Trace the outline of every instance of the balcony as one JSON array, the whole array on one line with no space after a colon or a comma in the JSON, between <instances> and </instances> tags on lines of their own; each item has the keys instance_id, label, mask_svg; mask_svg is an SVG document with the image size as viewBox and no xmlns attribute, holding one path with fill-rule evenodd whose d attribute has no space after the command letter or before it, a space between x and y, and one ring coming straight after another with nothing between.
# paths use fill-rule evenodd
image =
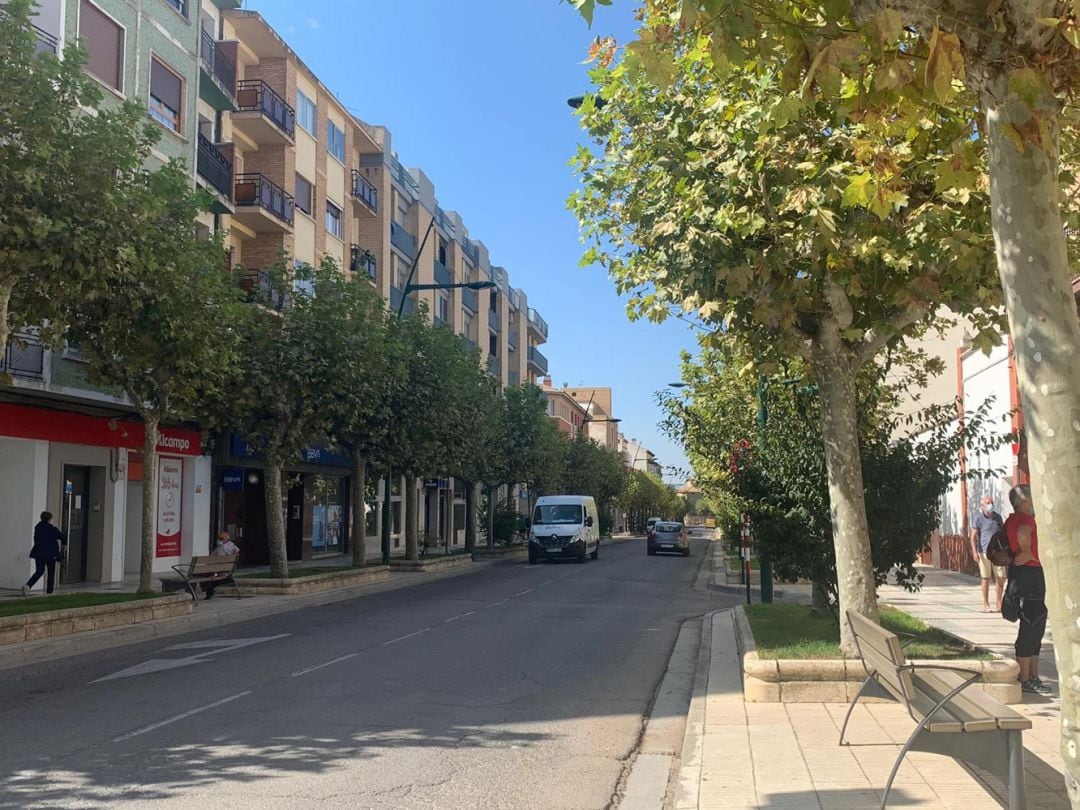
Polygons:
<instances>
[{"instance_id":1,"label":"balcony","mask_svg":"<svg viewBox=\"0 0 1080 810\"><path fill-rule=\"evenodd\" d=\"M454 284L453 275L448 267L437 259L434 259L434 279L437 284Z\"/></svg>"},{"instance_id":2,"label":"balcony","mask_svg":"<svg viewBox=\"0 0 1080 810\"><path fill-rule=\"evenodd\" d=\"M517 386L519 383L519 377L518 372L514 371L508 371L508 385L513 386Z\"/></svg>"},{"instance_id":3,"label":"balcony","mask_svg":"<svg viewBox=\"0 0 1080 810\"><path fill-rule=\"evenodd\" d=\"M257 233L279 233L291 230L294 218L294 198L289 194L261 174L236 174L234 189L235 218L244 225Z\"/></svg>"},{"instance_id":4,"label":"balcony","mask_svg":"<svg viewBox=\"0 0 1080 810\"><path fill-rule=\"evenodd\" d=\"M295 128L295 111L263 80L243 80L237 83L236 98L236 108L231 117L234 127L257 144L289 145L293 143Z\"/></svg>"},{"instance_id":5,"label":"balcony","mask_svg":"<svg viewBox=\"0 0 1080 810\"><path fill-rule=\"evenodd\" d=\"M528 311L528 330L544 341L548 339L548 326L544 320L535 309L530 308Z\"/></svg>"},{"instance_id":6,"label":"balcony","mask_svg":"<svg viewBox=\"0 0 1080 810\"><path fill-rule=\"evenodd\" d=\"M513 324L511 324L507 334L507 339L508 345L511 350L516 350L519 344L518 331Z\"/></svg>"},{"instance_id":7,"label":"balcony","mask_svg":"<svg viewBox=\"0 0 1080 810\"><path fill-rule=\"evenodd\" d=\"M454 224L449 220L442 208L436 205L435 214L435 224L453 238L455 231Z\"/></svg>"},{"instance_id":8,"label":"balcony","mask_svg":"<svg viewBox=\"0 0 1080 810\"><path fill-rule=\"evenodd\" d=\"M402 290L395 286L391 286L390 291L390 301L391 311L395 314L398 312L404 298L404 306L401 310L403 316L413 316L416 312L416 301L410 297L404 297L403 294Z\"/></svg>"},{"instance_id":9,"label":"balcony","mask_svg":"<svg viewBox=\"0 0 1080 810\"><path fill-rule=\"evenodd\" d=\"M462 304L474 314L479 311L478 300L478 291L466 288L462 288L461 295Z\"/></svg>"},{"instance_id":10,"label":"balcony","mask_svg":"<svg viewBox=\"0 0 1080 810\"><path fill-rule=\"evenodd\" d=\"M462 237L459 243L465 255L471 260L474 265L479 263L479 255L478 246L466 237Z\"/></svg>"},{"instance_id":11,"label":"balcony","mask_svg":"<svg viewBox=\"0 0 1080 810\"><path fill-rule=\"evenodd\" d=\"M519 292L514 289L510 289L507 295L508 301L512 310L517 311L521 309L521 297Z\"/></svg>"},{"instance_id":12,"label":"balcony","mask_svg":"<svg viewBox=\"0 0 1080 810\"><path fill-rule=\"evenodd\" d=\"M488 309L488 320L489 326L493 331L497 333L501 331L501 322L498 310Z\"/></svg>"},{"instance_id":13,"label":"balcony","mask_svg":"<svg viewBox=\"0 0 1080 810\"><path fill-rule=\"evenodd\" d=\"M200 44L200 60L202 75L199 85L200 97L218 111L232 110L234 105L236 88L236 65L223 51L219 44L208 31L202 30Z\"/></svg>"},{"instance_id":14,"label":"balcony","mask_svg":"<svg viewBox=\"0 0 1080 810\"><path fill-rule=\"evenodd\" d=\"M7 374L14 378L40 380L44 380L44 349L36 335L28 332L17 332L12 334L8 342L5 353L0 359L0 376Z\"/></svg>"},{"instance_id":15,"label":"balcony","mask_svg":"<svg viewBox=\"0 0 1080 810\"><path fill-rule=\"evenodd\" d=\"M391 244L397 248L411 260L414 258L416 251L416 237L401 225L392 220L391 223Z\"/></svg>"},{"instance_id":16,"label":"balcony","mask_svg":"<svg viewBox=\"0 0 1080 810\"><path fill-rule=\"evenodd\" d=\"M391 174L394 180L415 198L419 195L419 184L404 167L397 158L391 157Z\"/></svg>"},{"instance_id":17,"label":"balcony","mask_svg":"<svg viewBox=\"0 0 1080 810\"><path fill-rule=\"evenodd\" d=\"M535 347L529 347L527 354L527 360L529 365L537 370L541 374L547 374L548 370L548 359Z\"/></svg>"},{"instance_id":18,"label":"balcony","mask_svg":"<svg viewBox=\"0 0 1080 810\"><path fill-rule=\"evenodd\" d=\"M460 336L466 347L467 351L471 352L475 352L477 348L476 344L468 338L462 335Z\"/></svg>"},{"instance_id":19,"label":"balcony","mask_svg":"<svg viewBox=\"0 0 1080 810\"><path fill-rule=\"evenodd\" d=\"M351 173L351 186L353 199L363 204L364 207L374 213L378 211L378 190L359 170L353 169Z\"/></svg>"},{"instance_id":20,"label":"balcony","mask_svg":"<svg viewBox=\"0 0 1080 810\"><path fill-rule=\"evenodd\" d=\"M487 362L487 370L489 374L497 378L501 377L501 371L498 357L494 355L489 355Z\"/></svg>"},{"instance_id":21,"label":"balcony","mask_svg":"<svg viewBox=\"0 0 1080 810\"><path fill-rule=\"evenodd\" d=\"M231 201L233 192L232 177L232 165L210 140L200 133L198 137L197 158L197 173L227 200Z\"/></svg>"},{"instance_id":22,"label":"balcony","mask_svg":"<svg viewBox=\"0 0 1080 810\"><path fill-rule=\"evenodd\" d=\"M32 25L36 38L35 48L37 52L50 54L54 56L57 55L59 48L58 38L36 25Z\"/></svg>"},{"instance_id":23,"label":"balcony","mask_svg":"<svg viewBox=\"0 0 1080 810\"><path fill-rule=\"evenodd\" d=\"M288 293L281 289L267 271L254 269L246 270L240 280L240 287L247 292L249 302L258 304L272 310L280 312L289 306L290 300Z\"/></svg>"},{"instance_id":24,"label":"balcony","mask_svg":"<svg viewBox=\"0 0 1080 810\"><path fill-rule=\"evenodd\" d=\"M376 281L377 267L376 258L374 254L369 251L362 248L359 245L353 244L350 247L350 271L355 274L360 274L365 276L372 281Z\"/></svg>"}]
</instances>

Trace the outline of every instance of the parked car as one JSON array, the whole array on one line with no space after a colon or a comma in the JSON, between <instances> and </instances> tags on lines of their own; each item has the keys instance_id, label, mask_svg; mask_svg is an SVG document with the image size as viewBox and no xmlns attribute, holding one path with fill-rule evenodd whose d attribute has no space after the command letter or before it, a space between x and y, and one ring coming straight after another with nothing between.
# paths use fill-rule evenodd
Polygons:
<instances>
[{"instance_id":1,"label":"parked car","mask_svg":"<svg viewBox=\"0 0 1080 810\"><path fill-rule=\"evenodd\" d=\"M678 553L685 557L690 555L689 541L686 529L681 522L658 521L647 534L647 555L652 556L660 551Z\"/></svg>"},{"instance_id":2,"label":"parked car","mask_svg":"<svg viewBox=\"0 0 1080 810\"><path fill-rule=\"evenodd\" d=\"M598 558L600 537L598 513L594 499L587 496L566 495L562 496L544 496L537 499L529 533L528 560L531 565L542 559L571 558L582 564L589 557L594 560Z\"/></svg>"}]
</instances>

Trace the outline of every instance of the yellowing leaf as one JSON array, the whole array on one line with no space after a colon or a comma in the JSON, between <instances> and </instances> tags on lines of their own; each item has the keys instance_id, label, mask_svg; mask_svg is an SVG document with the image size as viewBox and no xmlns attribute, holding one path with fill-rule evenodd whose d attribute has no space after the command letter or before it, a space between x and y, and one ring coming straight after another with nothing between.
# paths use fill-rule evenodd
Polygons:
<instances>
[{"instance_id":1,"label":"yellowing leaf","mask_svg":"<svg viewBox=\"0 0 1080 810\"><path fill-rule=\"evenodd\" d=\"M964 63L958 38L955 33L943 33L935 27L930 40L925 69L925 84L937 101L947 101L951 94L953 79L964 79Z\"/></svg>"},{"instance_id":2,"label":"yellowing leaf","mask_svg":"<svg viewBox=\"0 0 1080 810\"><path fill-rule=\"evenodd\" d=\"M869 204L875 192L871 173L863 173L849 178L849 184L844 190L842 197L842 205L846 207L865 207Z\"/></svg>"}]
</instances>

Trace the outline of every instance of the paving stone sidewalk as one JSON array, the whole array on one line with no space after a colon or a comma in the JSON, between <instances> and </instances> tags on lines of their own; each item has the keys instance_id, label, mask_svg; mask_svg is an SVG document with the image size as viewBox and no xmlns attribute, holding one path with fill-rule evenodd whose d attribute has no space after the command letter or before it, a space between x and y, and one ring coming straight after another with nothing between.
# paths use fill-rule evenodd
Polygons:
<instances>
[{"instance_id":1,"label":"paving stone sidewalk","mask_svg":"<svg viewBox=\"0 0 1080 810\"><path fill-rule=\"evenodd\" d=\"M703 662L695 682L674 805L677 810L726 810L739 808L845 810L877 807L891 766L914 724L900 706L893 704L859 705L849 726L850 746L836 744L846 707L842 704L752 704L744 702L732 611L721 611L706 619L702 641ZM977 775L950 758L917 752L907 755L890 794L890 806L973 810L1005 807L1004 786L992 777ZM1050 760L1053 718L1048 704L1022 706L1037 725L1025 737L1029 810L1068 809L1062 777Z\"/></svg>"}]
</instances>

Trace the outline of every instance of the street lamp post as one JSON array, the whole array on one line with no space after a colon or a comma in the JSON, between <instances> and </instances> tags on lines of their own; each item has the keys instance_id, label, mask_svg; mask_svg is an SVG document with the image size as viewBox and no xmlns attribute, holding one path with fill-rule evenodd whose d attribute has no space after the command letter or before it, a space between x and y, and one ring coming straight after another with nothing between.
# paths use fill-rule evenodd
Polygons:
<instances>
[{"instance_id":1,"label":"street lamp post","mask_svg":"<svg viewBox=\"0 0 1080 810\"><path fill-rule=\"evenodd\" d=\"M491 280L448 284L416 284L412 283L418 263L435 224L435 217L432 216L423 238L411 264L396 314L398 321L402 318L406 300L413 291L465 288L475 290L491 289L497 285ZM384 490L381 541L382 565L390 565L390 538L392 473L388 471L384 480Z\"/></svg>"}]
</instances>

